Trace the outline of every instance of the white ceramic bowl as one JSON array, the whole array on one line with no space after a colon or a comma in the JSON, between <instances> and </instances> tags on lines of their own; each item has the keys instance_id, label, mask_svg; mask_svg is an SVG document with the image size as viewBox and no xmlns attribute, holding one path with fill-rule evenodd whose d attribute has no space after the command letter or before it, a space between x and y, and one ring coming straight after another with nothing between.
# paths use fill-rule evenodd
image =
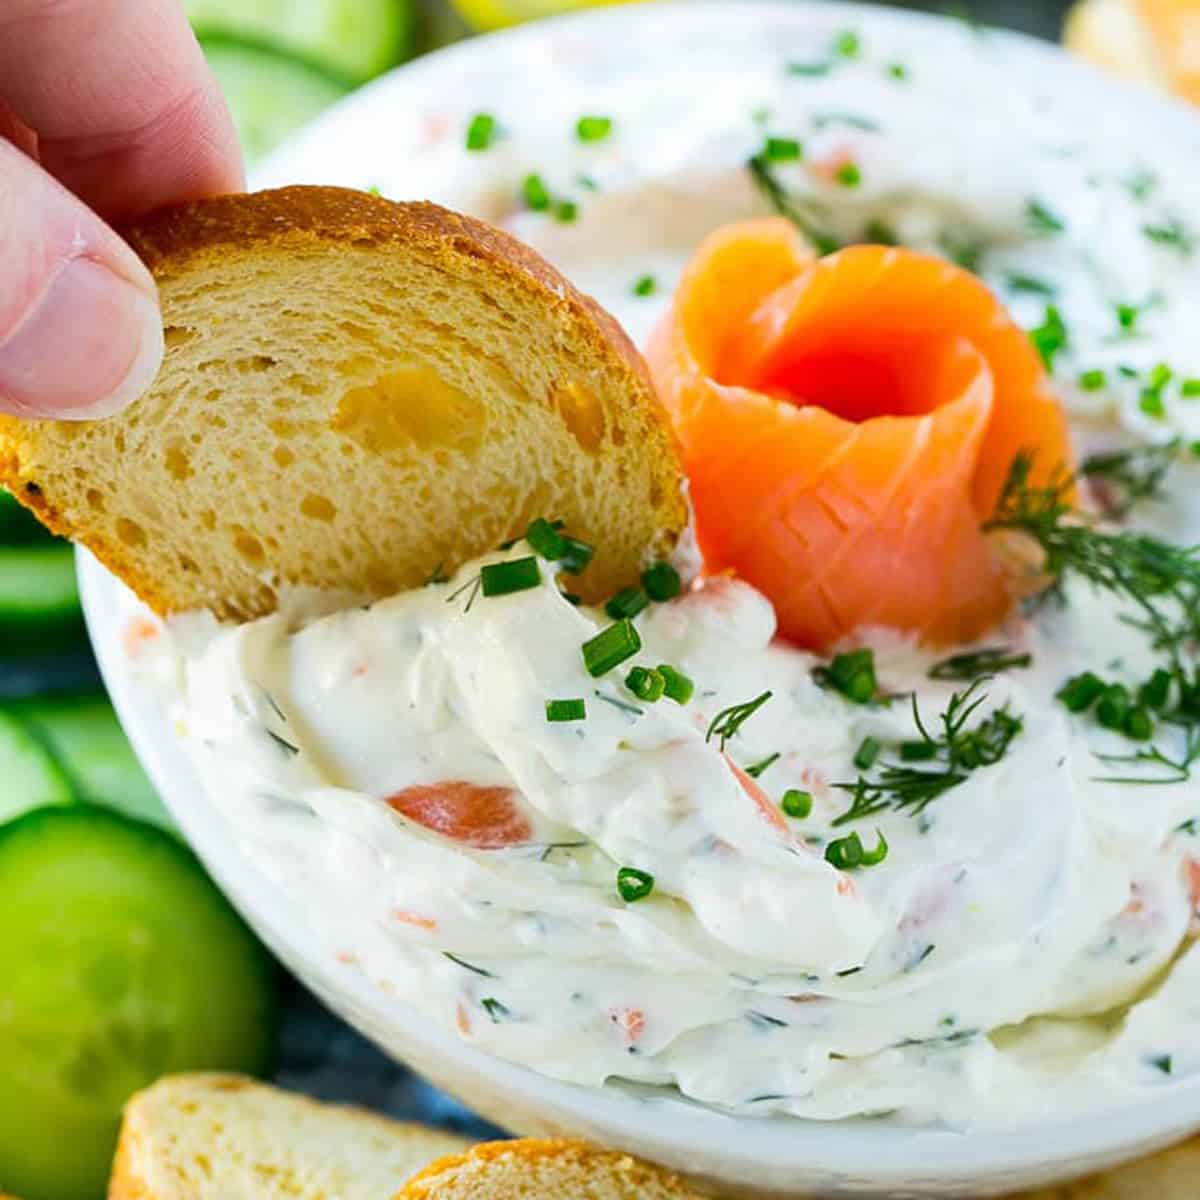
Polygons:
<instances>
[{"instance_id":1,"label":"white ceramic bowl","mask_svg":"<svg viewBox=\"0 0 1200 1200\"><path fill-rule=\"evenodd\" d=\"M385 994L319 944L285 897L242 859L229 828L205 799L194 773L173 742L163 711L133 681L119 636L133 600L86 554L79 564L84 604L91 635L118 713L143 763L191 844L240 911L279 957L335 1010L385 1049L493 1120L516 1132L576 1134L630 1151L694 1175L731 1196L847 1195L884 1197L989 1196L1061 1180L1154 1150L1200 1127L1200 1080L1100 1115L1003 1132L958 1133L907 1128L884 1121L814 1123L791 1119L739 1119L708 1111L667 1092L610 1087L598 1091L559 1083L483 1054L408 1010L401 998ZM363 184L382 153L395 158L417 144L422 107L451 87L472 96L472 81L506 77L513 87L529 82L538 62L564 48L582 72L593 54L607 72L618 71L629 44L677 49L695 39L725 39L757 24L777 40L854 26L872 37L920 38L929 44L946 35L944 22L900 11L828 3L740 4L677 3L594 11L462 44L393 73L331 112L258 172L260 186L293 181ZM1053 87L1092 119L1125 130L1139 127L1169 139L1183 154L1200 152L1200 122L1182 109L1099 76L1050 47L1012 35L995 35L994 52L1011 59L1013 86ZM406 191L418 197L427 189L415 174Z\"/></svg>"}]
</instances>

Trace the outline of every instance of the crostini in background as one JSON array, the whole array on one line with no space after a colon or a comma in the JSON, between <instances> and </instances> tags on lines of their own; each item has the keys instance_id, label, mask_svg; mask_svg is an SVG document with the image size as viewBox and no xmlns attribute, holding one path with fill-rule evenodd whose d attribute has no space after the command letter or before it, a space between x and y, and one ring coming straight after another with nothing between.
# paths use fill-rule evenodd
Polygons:
<instances>
[{"instance_id":1,"label":"crostini in background","mask_svg":"<svg viewBox=\"0 0 1200 1200\"><path fill-rule=\"evenodd\" d=\"M1065 46L1100 66L1132 79L1164 88L1193 103L1200 103L1200 0L1081 0L1068 16L1064 33Z\"/></svg>"}]
</instances>

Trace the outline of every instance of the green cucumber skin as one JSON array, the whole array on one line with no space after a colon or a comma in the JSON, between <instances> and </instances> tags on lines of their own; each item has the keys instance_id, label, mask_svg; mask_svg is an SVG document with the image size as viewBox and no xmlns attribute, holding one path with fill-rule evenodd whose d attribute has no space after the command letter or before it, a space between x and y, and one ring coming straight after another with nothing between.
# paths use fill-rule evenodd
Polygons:
<instances>
[{"instance_id":1,"label":"green cucumber skin","mask_svg":"<svg viewBox=\"0 0 1200 1200\"><path fill-rule=\"evenodd\" d=\"M53 757L75 800L100 804L175 832L175 825L137 759L106 696L100 693L19 700L0 706L0 720L8 713L27 723ZM0 773L4 761L0 752Z\"/></svg>"},{"instance_id":2,"label":"green cucumber skin","mask_svg":"<svg viewBox=\"0 0 1200 1200\"><path fill-rule=\"evenodd\" d=\"M205 55L226 99L247 161L253 164L290 135L348 94L348 87L305 63L238 42L218 40L203 42Z\"/></svg>"},{"instance_id":3,"label":"green cucumber skin","mask_svg":"<svg viewBox=\"0 0 1200 1200\"><path fill-rule=\"evenodd\" d=\"M0 708L0 823L17 818L30 810L47 805L74 804L77 795L58 759L37 729L18 713Z\"/></svg>"},{"instance_id":4,"label":"green cucumber skin","mask_svg":"<svg viewBox=\"0 0 1200 1200\"><path fill-rule=\"evenodd\" d=\"M416 28L416 5L414 0L185 0L184 8L198 37L202 40L234 38L316 64L348 86L358 86L400 62L412 53Z\"/></svg>"},{"instance_id":5,"label":"green cucumber skin","mask_svg":"<svg viewBox=\"0 0 1200 1200\"><path fill-rule=\"evenodd\" d=\"M135 1091L171 1072L211 1069L266 1074L273 1064L277 1023L276 967L182 843L153 827L101 808L81 804L33 811L0 829L0 998L0 1188L40 1200L95 1200L103 1195L124 1101Z\"/></svg>"},{"instance_id":6,"label":"green cucumber skin","mask_svg":"<svg viewBox=\"0 0 1200 1200\"><path fill-rule=\"evenodd\" d=\"M51 542L47 544L0 548L0 656L13 657L77 649L84 639L85 633L76 580L73 548L65 543Z\"/></svg>"}]
</instances>

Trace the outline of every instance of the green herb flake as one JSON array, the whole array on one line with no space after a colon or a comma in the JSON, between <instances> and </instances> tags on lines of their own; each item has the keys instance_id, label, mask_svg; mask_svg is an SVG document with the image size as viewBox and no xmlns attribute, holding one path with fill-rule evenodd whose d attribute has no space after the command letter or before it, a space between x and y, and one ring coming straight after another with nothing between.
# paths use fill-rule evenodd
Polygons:
<instances>
[{"instance_id":1,"label":"green herb flake","mask_svg":"<svg viewBox=\"0 0 1200 1200\"><path fill-rule=\"evenodd\" d=\"M1056 692L1056 698L1071 712L1077 714L1087 711L1099 698L1104 692L1107 686L1099 676L1089 671L1071 678Z\"/></svg>"},{"instance_id":2,"label":"green herb flake","mask_svg":"<svg viewBox=\"0 0 1200 1200\"><path fill-rule=\"evenodd\" d=\"M860 36L854 30L845 30L838 34L834 39L832 47L833 53L838 57L849 60L861 58L862 45Z\"/></svg>"},{"instance_id":3,"label":"green herb flake","mask_svg":"<svg viewBox=\"0 0 1200 1200\"><path fill-rule=\"evenodd\" d=\"M863 178L861 169L857 163L847 162L838 167L834 175L834 179L840 186L848 188L856 188L861 184Z\"/></svg>"},{"instance_id":4,"label":"green herb flake","mask_svg":"<svg viewBox=\"0 0 1200 1200\"><path fill-rule=\"evenodd\" d=\"M480 1000L480 1004L494 1024L500 1024L513 1019L513 1015L510 1009L500 1001L492 997L485 997Z\"/></svg>"},{"instance_id":5,"label":"green herb flake","mask_svg":"<svg viewBox=\"0 0 1200 1200\"><path fill-rule=\"evenodd\" d=\"M1172 218L1166 222L1159 224L1149 223L1142 225L1142 232L1151 242L1176 251L1184 257L1190 257L1195 250L1195 235L1176 218Z\"/></svg>"},{"instance_id":6,"label":"green herb flake","mask_svg":"<svg viewBox=\"0 0 1200 1200\"><path fill-rule=\"evenodd\" d=\"M1168 1054L1153 1057L1148 1060L1150 1065L1165 1075L1171 1075L1173 1071L1173 1057Z\"/></svg>"},{"instance_id":7,"label":"green herb flake","mask_svg":"<svg viewBox=\"0 0 1200 1200\"><path fill-rule=\"evenodd\" d=\"M650 599L642 588L634 586L628 586L617 593L606 602L605 609L607 615L615 620L630 619L638 615L649 605Z\"/></svg>"},{"instance_id":8,"label":"green herb flake","mask_svg":"<svg viewBox=\"0 0 1200 1200\"><path fill-rule=\"evenodd\" d=\"M1029 331L1029 336L1048 372L1053 370L1056 356L1069 345L1069 333L1058 308L1052 304L1046 307L1042 324Z\"/></svg>"},{"instance_id":9,"label":"green herb flake","mask_svg":"<svg viewBox=\"0 0 1200 1200\"><path fill-rule=\"evenodd\" d=\"M618 895L626 903L634 903L650 896L654 888L654 877L650 874L628 866L618 869L616 883Z\"/></svg>"},{"instance_id":10,"label":"green herb flake","mask_svg":"<svg viewBox=\"0 0 1200 1200\"><path fill-rule=\"evenodd\" d=\"M653 295L657 290L658 284L655 276L651 274L644 274L637 279L632 286L631 291L635 296L643 298Z\"/></svg>"},{"instance_id":11,"label":"green herb flake","mask_svg":"<svg viewBox=\"0 0 1200 1200\"><path fill-rule=\"evenodd\" d=\"M888 65L886 69L887 76L893 80L902 82L907 81L910 77L910 72L906 65L897 61Z\"/></svg>"},{"instance_id":12,"label":"green herb flake","mask_svg":"<svg viewBox=\"0 0 1200 1200\"><path fill-rule=\"evenodd\" d=\"M640 635L630 619L622 619L607 627L583 645L581 651L585 667L592 677L599 678L639 652L642 647Z\"/></svg>"},{"instance_id":13,"label":"green herb flake","mask_svg":"<svg viewBox=\"0 0 1200 1200\"><path fill-rule=\"evenodd\" d=\"M577 202L567 199L563 199L556 202L553 209L554 219L561 223L568 224L576 221L579 214L579 207Z\"/></svg>"},{"instance_id":14,"label":"green herb flake","mask_svg":"<svg viewBox=\"0 0 1200 1200\"><path fill-rule=\"evenodd\" d=\"M1078 385L1082 391L1090 393L1100 391L1106 388L1108 384L1107 373L1102 369L1092 369L1082 372L1077 379Z\"/></svg>"},{"instance_id":15,"label":"green herb flake","mask_svg":"<svg viewBox=\"0 0 1200 1200\"><path fill-rule=\"evenodd\" d=\"M1032 663L1032 654L1015 652L1009 646L995 646L954 655L935 664L927 673L931 679L942 681L961 681L972 682L983 677L988 677L1007 670L1028 668Z\"/></svg>"},{"instance_id":16,"label":"green herb flake","mask_svg":"<svg viewBox=\"0 0 1200 1200\"><path fill-rule=\"evenodd\" d=\"M867 851L862 842L860 835L856 832L830 842L825 849L825 860L839 870L851 870L867 868L880 864L887 858L889 847L882 831L876 829L877 845L873 850Z\"/></svg>"},{"instance_id":17,"label":"green herb flake","mask_svg":"<svg viewBox=\"0 0 1200 1200\"><path fill-rule=\"evenodd\" d=\"M494 116L486 112L479 112L472 117L467 127L465 139L466 150L474 152L485 151L491 147L498 132L498 125Z\"/></svg>"},{"instance_id":18,"label":"green herb flake","mask_svg":"<svg viewBox=\"0 0 1200 1200\"><path fill-rule=\"evenodd\" d=\"M765 139L761 153L766 160L775 163L802 161L803 153L803 148L801 143L798 139L770 136Z\"/></svg>"},{"instance_id":19,"label":"green herb flake","mask_svg":"<svg viewBox=\"0 0 1200 1200\"><path fill-rule=\"evenodd\" d=\"M688 704L694 693L694 683L689 677L668 664L659 664L656 669L663 679L665 686L665 696L681 706Z\"/></svg>"},{"instance_id":20,"label":"green herb flake","mask_svg":"<svg viewBox=\"0 0 1200 1200\"><path fill-rule=\"evenodd\" d=\"M581 697L576 699L548 700L545 704L545 716L548 723L562 723L582 721L586 719L586 703Z\"/></svg>"},{"instance_id":21,"label":"green herb flake","mask_svg":"<svg viewBox=\"0 0 1200 1200\"><path fill-rule=\"evenodd\" d=\"M659 670L640 667L634 667L626 677L625 684L629 691L640 700L650 703L656 703L665 693L665 681Z\"/></svg>"},{"instance_id":22,"label":"green herb flake","mask_svg":"<svg viewBox=\"0 0 1200 1200\"><path fill-rule=\"evenodd\" d=\"M827 61L801 62L793 61L787 65L786 70L788 74L799 77L817 78L828 75L833 70L833 64Z\"/></svg>"},{"instance_id":23,"label":"green herb flake","mask_svg":"<svg viewBox=\"0 0 1200 1200\"><path fill-rule=\"evenodd\" d=\"M682 580L677 570L669 562L659 560L642 573L642 586L653 601L661 603L672 599L679 595L682 587Z\"/></svg>"},{"instance_id":24,"label":"green herb flake","mask_svg":"<svg viewBox=\"0 0 1200 1200\"><path fill-rule=\"evenodd\" d=\"M1066 229L1065 221L1042 202L1035 198L1029 198L1026 202L1025 209L1026 223L1028 228L1035 236L1046 237L1063 233Z\"/></svg>"},{"instance_id":25,"label":"green herb flake","mask_svg":"<svg viewBox=\"0 0 1200 1200\"><path fill-rule=\"evenodd\" d=\"M882 750L882 745L878 739L868 736L863 740L855 754L853 760L854 765L861 770L868 770L873 766Z\"/></svg>"},{"instance_id":26,"label":"green herb flake","mask_svg":"<svg viewBox=\"0 0 1200 1200\"><path fill-rule=\"evenodd\" d=\"M803 820L810 816L814 802L811 792L793 788L785 791L781 803L781 809L788 817L799 820Z\"/></svg>"},{"instance_id":27,"label":"green herb flake","mask_svg":"<svg viewBox=\"0 0 1200 1200\"><path fill-rule=\"evenodd\" d=\"M483 597L497 597L535 588L541 583L541 574L537 558L531 556L520 559L486 565L481 569L480 578Z\"/></svg>"},{"instance_id":28,"label":"green herb flake","mask_svg":"<svg viewBox=\"0 0 1200 1200\"><path fill-rule=\"evenodd\" d=\"M869 704L874 700L878 690L873 652L869 647L835 656L827 666L816 668L813 673L814 680L821 686L838 692L848 700L857 704Z\"/></svg>"},{"instance_id":29,"label":"green herb flake","mask_svg":"<svg viewBox=\"0 0 1200 1200\"><path fill-rule=\"evenodd\" d=\"M612 132L614 123L611 117L598 115L584 115L579 118L576 124L576 135L579 141L586 143L594 143L607 139Z\"/></svg>"},{"instance_id":30,"label":"green herb flake","mask_svg":"<svg viewBox=\"0 0 1200 1200\"><path fill-rule=\"evenodd\" d=\"M760 778L781 756L779 752L774 752L762 760L756 763L743 768L745 774L755 779Z\"/></svg>"},{"instance_id":31,"label":"green herb flake","mask_svg":"<svg viewBox=\"0 0 1200 1200\"><path fill-rule=\"evenodd\" d=\"M565 541L560 531L560 525L550 521L543 517L538 517L530 524L525 535L525 540L538 556L548 561L559 561L565 550Z\"/></svg>"},{"instance_id":32,"label":"green herb flake","mask_svg":"<svg viewBox=\"0 0 1200 1200\"><path fill-rule=\"evenodd\" d=\"M545 211L550 208L552 200L549 190L539 174L530 174L525 177L522 186L522 197L527 208L533 211Z\"/></svg>"},{"instance_id":33,"label":"green herb flake","mask_svg":"<svg viewBox=\"0 0 1200 1200\"><path fill-rule=\"evenodd\" d=\"M1187 378L1182 381L1180 387L1180 393L1183 399L1194 399L1200 397L1200 378Z\"/></svg>"},{"instance_id":34,"label":"green herb flake","mask_svg":"<svg viewBox=\"0 0 1200 1200\"><path fill-rule=\"evenodd\" d=\"M1057 287L1038 277L1025 273L1016 272L1008 274L1005 278L1005 284L1011 292L1035 295L1051 299L1057 295Z\"/></svg>"}]
</instances>

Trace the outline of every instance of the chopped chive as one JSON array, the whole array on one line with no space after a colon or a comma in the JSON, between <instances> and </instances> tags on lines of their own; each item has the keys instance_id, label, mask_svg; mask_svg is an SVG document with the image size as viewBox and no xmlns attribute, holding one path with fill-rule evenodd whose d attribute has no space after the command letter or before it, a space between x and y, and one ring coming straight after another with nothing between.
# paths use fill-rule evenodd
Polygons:
<instances>
[{"instance_id":1,"label":"chopped chive","mask_svg":"<svg viewBox=\"0 0 1200 1200\"><path fill-rule=\"evenodd\" d=\"M1084 392L1094 392L1104 389L1107 385L1107 373L1101 369L1092 369L1082 372L1078 377L1078 385Z\"/></svg>"},{"instance_id":2,"label":"chopped chive","mask_svg":"<svg viewBox=\"0 0 1200 1200\"><path fill-rule=\"evenodd\" d=\"M551 202L551 195L540 175L536 174L530 174L525 177L522 186L522 193L525 204L531 211L544 211L550 208Z\"/></svg>"},{"instance_id":3,"label":"chopped chive","mask_svg":"<svg viewBox=\"0 0 1200 1200\"><path fill-rule=\"evenodd\" d=\"M1152 1066L1164 1074L1168 1075L1172 1074L1173 1068L1173 1059L1171 1055L1161 1055L1163 1056L1152 1057L1149 1061Z\"/></svg>"},{"instance_id":4,"label":"chopped chive","mask_svg":"<svg viewBox=\"0 0 1200 1200\"><path fill-rule=\"evenodd\" d=\"M1009 289L1015 292L1037 295L1053 299L1057 293L1056 287L1035 276L1019 272L1013 272L1006 277L1006 283Z\"/></svg>"},{"instance_id":5,"label":"chopped chive","mask_svg":"<svg viewBox=\"0 0 1200 1200\"><path fill-rule=\"evenodd\" d=\"M511 1010L499 1000L491 997L485 997L480 1000L480 1004L494 1024L499 1024L512 1018Z\"/></svg>"},{"instance_id":6,"label":"chopped chive","mask_svg":"<svg viewBox=\"0 0 1200 1200\"><path fill-rule=\"evenodd\" d=\"M1105 689L1096 704L1095 715L1097 722L1103 727L1114 730L1122 730L1130 713L1131 702L1128 690L1123 684L1112 684Z\"/></svg>"},{"instance_id":7,"label":"chopped chive","mask_svg":"<svg viewBox=\"0 0 1200 1200\"><path fill-rule=\"evenodd\" d=\"M1142 390L1139 399L1139 410L1153 419L1163 419L1166 415L1166 407L1161 391L1149 387Z\"/></svg>"},{"instance_id":8,"label":"chopped chive","mask_svg":"<svg viewBox=\"0 0 1200 1200\"><path fill-rule=\"evenodd\" d=\"M555 524L540 516L530 524L526 532L525 539L531 548L542 558L548 561L556 561L561 558L565 548L565 541Z\"/></svg>"},{"instance_id":9,"label":"chopped chive","mask_svg":"<svg viewBox=\"0 0 1200 1200\"><path fill-rule=\"evenodd\" d=\"M580 117L576 124L576 136L581 142L590 143L605 140L613 130L613 118L606 116L586 115Z\"/></svg>"},{"instance_id":10,"label":"chopped chive","mask_svg":"<svg viewBox=\"0 0 1200 1200\"><path fill-rule=\"evenodd\" d=\"M1149 740L1153 735L1154 729L1153 720L1148 710L1140 705L1130 710L1123 724L1123 733L1132 740L1144 741Z\"/></svg>"},{"instance_id":11,"label":"chopped chive","mask_svg":"<svg viewBox=\"0 0 1200 1200\"><path fill-rule=\"evenodd\" d=\"M1128 333L1134 331L1142 310L1139 306L1126 303L1115 304L1115 314L1120 328Z\"/></svg>"},{"instance_id":12,"label":"chopped chive","mask_svg":"<svg viewBox=\"0 0 1200 1200\"><path fill-rule=\"evenodd\" d=\"M468 151L482 151L488 149L492 145L497 129L497 124L494 116L486 112L479 112L472 117L467 127L465 143Z\"/></svg>"},{"instance_id":13,"label":"chopped chive","mask_svg":"<svg viewBox=\"0 0 1200 1200\"><path fill-rule=\"evenodd\" d=\"M641 639L636 628L629 619L622 619L609 626L583 645L582 652L584 664L590 675L597 678L602 676L639 652L642 646Z\"/></svg>"},{"instance_id":14,"label":"chopped chive","mask_svg":"<svg viewBox=\"0 0 1200 1200\"><path fill-rule=\"evenodd\" d=\"M563 535L563 552L558 560L565 572L575 575L582 573L590 563L594 556L595 550L593 546L581 540Z\"/></svg>"},{"instance_id":15,"label":"chopped chive","mask_svg":"<svg viewBox=\"0 0 1200 1200\"><path fill-rule=\"evenodd\" d=\"M922 741L905 741L900 746L900 756L902 760L907 762L918 761L927 761L936 757L938 752L937 742L924 740Z\"/></svg>"},{"instance_id":16,"label":"chopped chive","mask_svg":"<svg viewBox=\"0 0 1200 1200\"><path fill-rule=\"evenodd\" d=\"M848 162L841 165L837 170L834 177L836 182L843 187L854 188L860 185L862 181L862 174L860 166L853 162Z\"/></svg>"},{"instance_id":17,"label":"chopped chive","mask_svg":"<svg viewBox=\"0 0 1200 1200\"><path fill-rule=\"evenodd\" d=\"M861 38L854 30L845 30L835 37L832 48L837 56L847 59L855 59L861 56Z\"/></svg>"},{"instance_id":18,"label":"chopped chive","mask_svg":"<svg viewBox=\"0 0 1200 1200\"><path fill-rule=\"evenodd\" d=\"M572 223L577 219L579 210L578 205L574 200L564 199L557 202L554 207L554 218L561 223L567 224Z\"/></svg>"},{"instance_id":19,"label":"chopped chive","mask_svg":"<svg viewBox=\"0 0 1200 1200\"><path fill-rule=\"evenodd\" d=\"M830 842L826 847L825 854L826 861L839 870L851 870L878 865L886 859L890 848L881 830L876 829L877 845L873 850L867 851L862 843L860 835L856 832Z\"/></svg>"},{"instance_id":20,"label":"chopped chive","mask_svg":"<svg viewBox=\"0 0 1200 1200\"><path fill-rule=\"evenodd\" d=\"M800 62L789 62L786 69L788 74L796 76L815 78L827 75L832 71L832 64L828 61Z\"/></svg>"},{"instance_id":21,"label":"chopped chive","mask_svg":"<svg viewBox=\"0 0 1200 1200\"><path fill-rule=\"evenodd\" d=\"M690 700L694 692L694 684L691 679L668 664L660 664L656 669L664 681L665 688L664 695L679 705L686 705Z\"/></svg>"},{"instance_id":22,"label":"chopped chive","mask_svg":"<svg viewBox=\"0 0 1200 1200\"><path fill-rule=\"evenodd\" d=\"M617 873L617 890L620 897L625 903L634 903L647 897L652 893L654 886L654 877L650 874L631 867L621 867Z\"/></svg>"},{"instance_id":23,"label":"chopped chive","mask_svg":"<svg viewBox=\"0 0 1200 1200\"><path fill-rule=\"evenodd\" d=\"M631 290L635 296L642 297L647 297L655 293L657 289L657 281L654 275L646 274L639 277L634 283Z\"/></svg>"},{"instance_id":24,"label":"chopped chive","mask_svg":"<svg viewBox=\"0 0 1200 1200\"><path fill-rule=\"evenodd\" d=\"M649 669L641 667L634 667L626 677L625 684L631 693L644 702L655 703L665 694L665 682L660 672L655 669Z\"/></svg>"},{"instance_id":25,"label":"chopped chive","mask_svg":"<svg viewBox=\"0 0 1200 1200\"><path fill-rule=\"evenodd\" d=\"M780 752L774 752L762 760L743 769L745 773L752 778L757 779L771 766L781 757Z\"/></svg>"},{"instance_id":26,"label":"chopped chive","mask_svg":"<svg viewBox=\"0 0 1200 1200\"><path fill-rule=\"evenodd\" d=\"M870 244L889 246L899 245L899 238L894 228L886 222L877 217L869 220L866 224L864 230L864 240Z\"/></svg>"},{"instance_id":27,"label":"chopped chive","mask_svg":"<svg viewBox=\"0 0 1200 1200\"><path fill-rule=\"evenodd\" d=\"M650 599L642 588L634 586L628 586L617 593L606 602L605 609L607 615L615 620L635 617L648 606Z\"/></svg>"},{"instance_id":28,"label":"chopped chive","mask_svg":"<svg viewBox=\"0 0 1200 1200\"><path fill-rule=\"evenodd\" d=\"M877 845L873 850L863 852L860 862L861 867L870 867L880 864L888 857L889 845L881 830L876 829Z\"/></svg>"},{"instance_id":29,"label":"chopped chive","mask_svg":"<svg viewBox=\"0 0 1200 1200\"><path fill-rule=\"evenodd\" d=\"M785 791L781 803L781 808L785 815L795 819L805 819L810 815L813 807L813 797L810 792L793 788Z\"/></svg>"},{"instance_id":30,"label":"chopped chive","mask_svg":"<svg viewBox=\"0 0 1200 1200\"><path fill-rule=\"evenodd\" d=\"M868 736L863 741L859 747L853 759L854 765L862 770L867 770L874 764L882 750L882 746L878 739Z\"/></svg>"},{"instance_id":31,"label":"chopped chive","mask_svg":"<svg viewBox=\"0 0 1200 1200\"><path fill-rule=\"evenodd\" d=\"M1119 364L1117 368L1118 374L1125 378L1134 379L1138 377L1138 370L1134 367L1128 364Z\"/></svg>"},{"instance_id":32,"label":"chopped chive","mask_svg":"<svg viewBox=\"0 0 1200 1200\"><path fill-rule=\"evenodd\" d=\"M678 596L682 587L680 575L670 563L660 560L642 573L642 585L649 597L656 602L665 602Z\"/></svg>"},{"instance_id":33,"label":"chopped chive","mask_svg":"<svg viewBox=\"0 0 1200 1200\"><path fill-rule=\"evenodd\" d=\"M1043 324L1029 331L1029 336L1048 371L1053 371L1055 356L1069 344L1069 334L1058 307L1049 304L1045 310Z\"/></svg>"},{"instance_id":34,"label":"chopped chive","mask_svg":"<svg viewBox=\"0 0 1200 1200\"><path fill-rule=\"evenodd\" d=\"M1086 711L1104 692L1107 686L1101 678L1089 671L1069 679L1056 694L1056 698L1072 713L1080 713Z\"/></svg>"},{"instance_id":35,"label":"chopped chive","mask_svg":"<svg viewBox=\"0 0 1200 1200\"><path fill-rule=\"evenodd\" d=\"M580 698L575 699L549 700L545 702L545 714L547 722L554 723L574 722L586 719L586 705L584 699Z\"/></svg>"},{"instance_id":36,"label":"chopped chive","mask_svg":"<svg viewBox=\"0 0 1200 1200\"><path fill-rule=\"evenodd\" d=\"M1138 697L1139 704L1143 705L1157 711L1164 709L1169 699L1171 680L1171 673L1164 668L1158 668L1152 675L1149 680L1139 688Z\"/></svg>"},{"instance_id":37,"label":"chopped chive","mask_svg":"<svg viewBox=\"0 0 1200 1200\"><path fill-rule=\"evenodd\" d=\"M486 597L502 596L537 587L542 580L537 558L530 556L521 559L485 565L481 570L480 575L482 594Z\"/></svg>"},{"instance_id":38,"label":"chopped chive","mask_svg":"<svg viewBox=\"0 0 1200 1200\"><path fill-rule=\"evenodd\" d=\"M820 686L832 688L854 703L867 704L874 699L877 689L873 651L869 647L835 656L828 666L819 668L814 673L814 678Z\"/></svg>"},{"instance_id":39,"label":"chopped chive","mask_svg":"<svg viewBox=\"0 0 1200 1200\"><path fill-rule=\"evenodd\" d=\"M906 81L909 77L909 70L904 64L897 62L888 65L887 70L887 74L891 79L899 81Z\"/></svg>"},{"instance_id":40,"label":"chopped chive","mask_svg":"<svg viewBox=\"0 0 1200 1200\"><path fill-rule=\"evenodd\" d=\"M1064 220L1051 210L1043 203L1033 197L1026 201L1025 211L1027 224L1033 233L1040 236L1048 236L1064 232L1066 228Z\"/></svg>"},{"instance_id":41,"label":"chopped chive","mask_svg":"<svg viewBox=\"0 0 1200 1200\"><path fill-rule=\"evenodd\" d=\"M803 154L802 146L798 139L769 136L765 141L762 152L765 158L772 162L790 162L801 161Z\"/></svg>"}]
</instances>

